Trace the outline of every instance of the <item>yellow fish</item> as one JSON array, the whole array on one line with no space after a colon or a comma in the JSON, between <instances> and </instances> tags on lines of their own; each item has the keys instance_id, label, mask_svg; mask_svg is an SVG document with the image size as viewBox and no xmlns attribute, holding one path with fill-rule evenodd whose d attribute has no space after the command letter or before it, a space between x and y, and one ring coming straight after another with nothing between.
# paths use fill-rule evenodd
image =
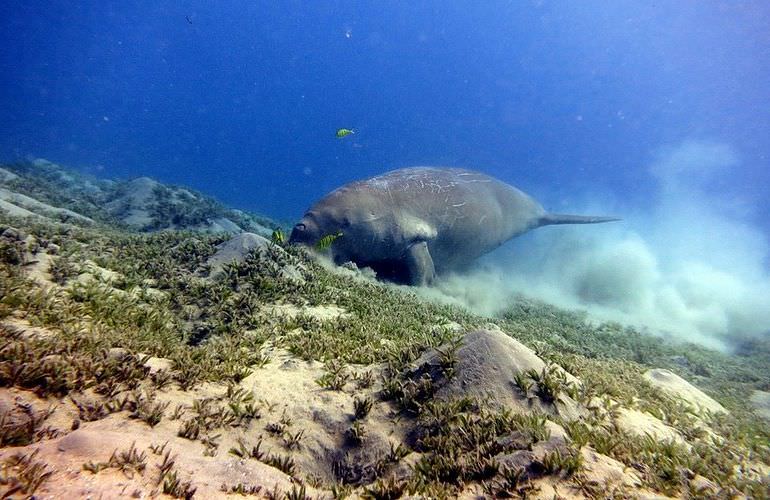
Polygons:
<instances>
[{"instance_id":1,"label":"yellow fish","mask_svg":"<svg viewBox=\"0 0 770 500\"><path fill-rule=\"evenodd\" d=\"M285 236L283 232L279 227L272 232L272 238L271 238L273 243L281 245L285 242Z\"/></svg>"},{"instance_id":2,"label":"yellow fish","mask_svg":"<svg viewBox=\"0 0 770 500\"><path fill-rule=\"evenodd\" d=\"M318 251L323 251L327 249L339 238L343 235L342 231L338 231L333 234L329 234L323 237L316 243L316 247Z\"/></svg>"},{"instance_id":3,"label":"yellow fish","mask_svg":"<svg viewBox=\"0 0 770 500\"><path fill-rule=\"evenodd\" d=\"M347 136L356 133L351 129L341 128L336 131L336 138L341 139Z\"/></svg>"}]
</instances>

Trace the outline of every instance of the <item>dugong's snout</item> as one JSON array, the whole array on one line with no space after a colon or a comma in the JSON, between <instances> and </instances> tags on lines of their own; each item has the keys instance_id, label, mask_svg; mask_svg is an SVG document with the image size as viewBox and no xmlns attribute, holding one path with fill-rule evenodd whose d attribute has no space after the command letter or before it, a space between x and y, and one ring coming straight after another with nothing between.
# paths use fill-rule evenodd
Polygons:
<instances>
[{"instance_id":1,"label":"dugong's snout","mask_svg":"<svg viewBox=\"0 0 770 500\"><path fill-rule=\"evenodd\" d=\"M290 244L301 244L310 246L316 243L320 236L317 225L307 217L304 217L294 226L289 239Z\"/></svg>"},{"instance_id":2,"label":"dugong's snout","mask_svg":"<svg viewBox=\"0 0 770 500\"><path fill-rule=\"evenodd\" d=\"M310 244L306 229L306 225L302 223L299 223L294 226L289 239L290 244Z\"/></svg>"}]
</instances>

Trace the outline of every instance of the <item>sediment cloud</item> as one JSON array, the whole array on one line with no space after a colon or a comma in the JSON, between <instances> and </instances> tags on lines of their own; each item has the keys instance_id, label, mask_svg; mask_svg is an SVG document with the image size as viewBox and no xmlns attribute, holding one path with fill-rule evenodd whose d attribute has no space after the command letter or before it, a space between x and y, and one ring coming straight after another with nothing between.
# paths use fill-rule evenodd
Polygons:
<instances>
[{"instance_id":1,"label":"sediment cloud","mask_svg":"<svg viewBox=\"0 0 770 500\"><path fill-rule=\"evenodd\" d=\"M483 259L472 272L445 277L439 284L437 292L442 299L462 303L477 312L492 315L504 308L514 294L519 293L567 307L587 309L593 318L618 321L717 348L728 348L733 338L770 333L770 274L765 266L769 252L766 235L746 221L747 202L727 195L724 186L733 175L739 175L740 162L736 153L727 145L702 142L687 142L662 151L649 168L649 174L657 186L656 196L645 206L624 210L622 223L589 227L541 228ZM616 213L618 208L593 201L586 212Z\"/></svg>"}]
</instances>

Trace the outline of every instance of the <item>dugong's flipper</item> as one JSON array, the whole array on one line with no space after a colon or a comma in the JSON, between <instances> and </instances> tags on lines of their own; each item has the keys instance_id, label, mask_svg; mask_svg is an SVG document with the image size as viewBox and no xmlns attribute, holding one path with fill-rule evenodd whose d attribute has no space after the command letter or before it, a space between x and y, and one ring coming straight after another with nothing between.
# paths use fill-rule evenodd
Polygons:
<instances>
[{"instance_id":1,"label":"dugong's flipper","mask_svg":"<svg viewBox=\"0 0 770 500\"><path fill-rule=\"evenodd\" d=\"M405 254L405 260L408 276L407 281L409 285L426 286L431 285L435 277L435 270L433 261L428 249L427 242L423 241L418 241L409 246Z\"/></svg>"}]
</instances>

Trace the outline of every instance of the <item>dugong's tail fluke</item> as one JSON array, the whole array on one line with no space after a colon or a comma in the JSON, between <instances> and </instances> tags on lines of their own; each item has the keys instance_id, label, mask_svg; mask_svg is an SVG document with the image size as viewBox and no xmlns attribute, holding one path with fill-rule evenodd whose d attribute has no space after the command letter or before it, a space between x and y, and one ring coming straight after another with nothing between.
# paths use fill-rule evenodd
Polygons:
<instances>
[{"instance_id":1,"label":"dugong's tail fluke","mask_svg":"<svg viewBox=\"0 0 770 500\"><path fill-rule=\"evenodd\" d=\"M541 217L539 221L540 226L548 225L567 224L590 224L617 221L621 220L620 218L603 216L587 216L549 213Z\"/></svg>"}]
</instances>

